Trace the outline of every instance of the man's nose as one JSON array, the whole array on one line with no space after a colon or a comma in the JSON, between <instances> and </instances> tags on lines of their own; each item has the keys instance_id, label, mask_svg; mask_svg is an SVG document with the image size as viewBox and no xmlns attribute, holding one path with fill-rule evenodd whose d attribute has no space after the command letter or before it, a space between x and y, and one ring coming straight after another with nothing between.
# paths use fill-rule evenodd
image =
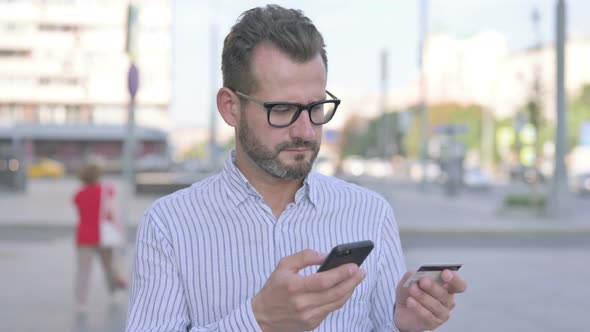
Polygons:
<instances>
[{"instance_id":1,"label":"man's nose","mask_svg":"<svg viewBox=\"0 0 590 332\"><path fill-rule=\"evenodd\" d=\"M316 140L318 126L313 124L310 120L309 110L303 110L300 114L298 118L290 127L290 132L291 138L300 138L306 141Z\"/></svg>"}]
</instances>

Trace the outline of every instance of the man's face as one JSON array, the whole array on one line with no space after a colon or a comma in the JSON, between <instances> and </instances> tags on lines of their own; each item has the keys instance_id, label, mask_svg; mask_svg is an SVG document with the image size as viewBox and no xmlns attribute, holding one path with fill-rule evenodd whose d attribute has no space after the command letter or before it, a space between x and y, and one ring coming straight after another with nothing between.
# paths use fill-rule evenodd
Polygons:
<instances>
[{"instance_id":1,"label":"man's face","mask_svg":"<svg viewBox=\"0 0 590 332\"><path fill-rule=\"evenodd\" d=\"M267 112L265 107L249 101L240 113L239 126L237 130L237 143L254 163L263 171L277 178L288 180L295 180L304 178L310 171L319 151L322 133L322 127L310 123L308 111L303 111L295 122L286 128L277 128L270 126L267 120ZM260 46L256 49L252 62L253 73L259 87L251 96L266 102L275 102L280 101L306 104L325 99L326 75L326 70L319 54L310 61L303 63L297 63L290 60L288 56L271 46Z\"/></svg>"},{"instance_id":2,"label":"man's face","mask_svg":"<svg viewBox=\"0 0 590 332\"><path fill-rule=\"evenodd\" d=\"M248 126L246 119L243 115L240 120L240 129L238 133L238 139L245 152L256 165L268 174L286 180L295 180L303 178L311 171L312 165L316 158L319 151L320 142L316 141L306 141L300 138L295 138L292 140L286 140L271 147L267 147L254 133L252 129ZM289 150L302 150L304 149L311 150L312 154L308 156L302 151L301 153L293 152L292 160L282 161L280 157L281 152L289 153Z\"/></svg>"}]
</instances>

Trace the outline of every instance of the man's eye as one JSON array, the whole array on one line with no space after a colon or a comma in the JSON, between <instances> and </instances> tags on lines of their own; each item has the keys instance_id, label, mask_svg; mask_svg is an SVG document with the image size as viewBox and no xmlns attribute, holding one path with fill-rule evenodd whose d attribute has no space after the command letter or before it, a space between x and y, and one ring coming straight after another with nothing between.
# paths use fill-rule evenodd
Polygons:
<instances>
[{"instance_id":1,"label":"man's eye","mask_svg":"<svg viewBox=\"0 0 590 332\"><path fill-rule=\"evenodd\" d=\"M276 105L278 106L274 106L272 109L273 112L281 113L285 113L292 112L294 108L290 105Z\"/></svg>"},{"instance_id":2,"label":"man's eye","mask_svg":"<svg viewBox=\"0 0 590 332\"><path fill-rule=\"evenodd\" d=\"M318 104L320 105L316 105L310 110L313 112L319 112L323 111L324 105L322 104Z\"/></svg>"}]
</instances>

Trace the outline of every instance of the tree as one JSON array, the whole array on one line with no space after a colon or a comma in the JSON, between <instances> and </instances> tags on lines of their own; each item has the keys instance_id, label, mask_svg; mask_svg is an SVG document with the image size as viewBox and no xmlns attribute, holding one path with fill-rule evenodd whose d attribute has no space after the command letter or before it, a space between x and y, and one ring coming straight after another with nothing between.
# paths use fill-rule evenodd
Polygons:
<instances>
[{"instance_id":1,"label":"tree","mask_svg":"<svg viewBox=\"0 0 590 332\"><path fill-rule=\"evenodd\" d=\"M207 142L198 142L191 146L191 148L184 152L181 157L183 159L202 159L206 158L207 144Z\"/></svg>"},{"instance_id":2,"label":"tree","mask_svg":"<svg viewBox=\"0 0 590 332\"><path fill-rule=\"evenodd\" d=\"M342 157L353 155L357 155L365 157L390 157L394 154L405 154L404 144L399 125L399 118L397 112L388 112L376 118L371 120L354 115L347 120L341 132L342 138L341 145ZM385 141L383 146L379 147L379 140L381 134ZM382 130L387 132L381 133Z\"/></svg>"},{"instance_id":3,"label":"tree","mask_svg":"<svg viewBox=\"0 0 590 332\"><path fill-rule=\"evenodd\" d=\"M582 89L579 95L572 100L568 112L568 122L567 126L568 130L568 147L571 149L580 143L580 129L583 123L590 121L590 84L586 84Z\"/></svg>"},{"instance_id":4,"label":"tree","mask_svg":"<svg viewBox=\"0 0 590 332\"><path fill-rule=\"evenodd\" d=\"M357 115L353 115L348 118L343 127L341 133L341 145L342 157L353 155L360 155L365 156L369 148L376 146L377 139L375 125L372 126L373 130L370 130L371 124L372 121L361 117Z\"/></svg>"},{"instance_id":5,"label":"tree","mask_svg":"<svg viewBox=\"0 0 590 332\"><path fill-rule=\"evenodd\" d=\"M457 140L465 145L467 149L479 149L481 141L482 113L484 111L482 107L478 105L469 105L465 106L456 104L442 104L429 106L428 121L432 133L432 128L436 128L437 126L453 124L466 126L468 129L466 133L457 137ZM415 116L406 138L408 154L416 158L419 156L420 130L419 116ZM413 108L409 110L417 115L418 113L418 108Z\"/></svg>"}]
</instances>

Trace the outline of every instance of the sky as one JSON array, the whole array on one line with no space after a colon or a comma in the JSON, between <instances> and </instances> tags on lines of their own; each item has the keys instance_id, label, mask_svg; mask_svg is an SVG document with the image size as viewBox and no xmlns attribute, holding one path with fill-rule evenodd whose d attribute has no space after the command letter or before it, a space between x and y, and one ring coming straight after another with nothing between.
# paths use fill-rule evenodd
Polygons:
<instances>
[{"instance_id":1,"label":"sky","mask_svg":"<svg viewBox=\"0 0 590 332\"><path fill-rule=\"evenodd\" d=\"M493 30L504 35L511 49L518 50L531 46L538 39L531 20L533 8L537 8L540 15L540 37L544 44L553 43L555 34L555 7L558 0L328 0L278 0L271 2L287 7L301 9L314 23L325 39L329 65L328 89L345 102L346 96L376 95L380 90L380 56L384 49L388 51L388 91L393 93L417 79L420 32L420 5L427 2L428 31L448 33L459 38L471 36L479 32ZM171 107L171 118L178 127L209 127L215 93L221 85L221 51L223 39L242 12L253 7L266 5L268 1L246 0L174 0L173 16L173 99ZM567 0L567 30L570 35L580 35L590 37L590 21L586 18L590 10L590 0ZM217 127L221 120L215 112Z\"/></svg>"}]
</instances>

